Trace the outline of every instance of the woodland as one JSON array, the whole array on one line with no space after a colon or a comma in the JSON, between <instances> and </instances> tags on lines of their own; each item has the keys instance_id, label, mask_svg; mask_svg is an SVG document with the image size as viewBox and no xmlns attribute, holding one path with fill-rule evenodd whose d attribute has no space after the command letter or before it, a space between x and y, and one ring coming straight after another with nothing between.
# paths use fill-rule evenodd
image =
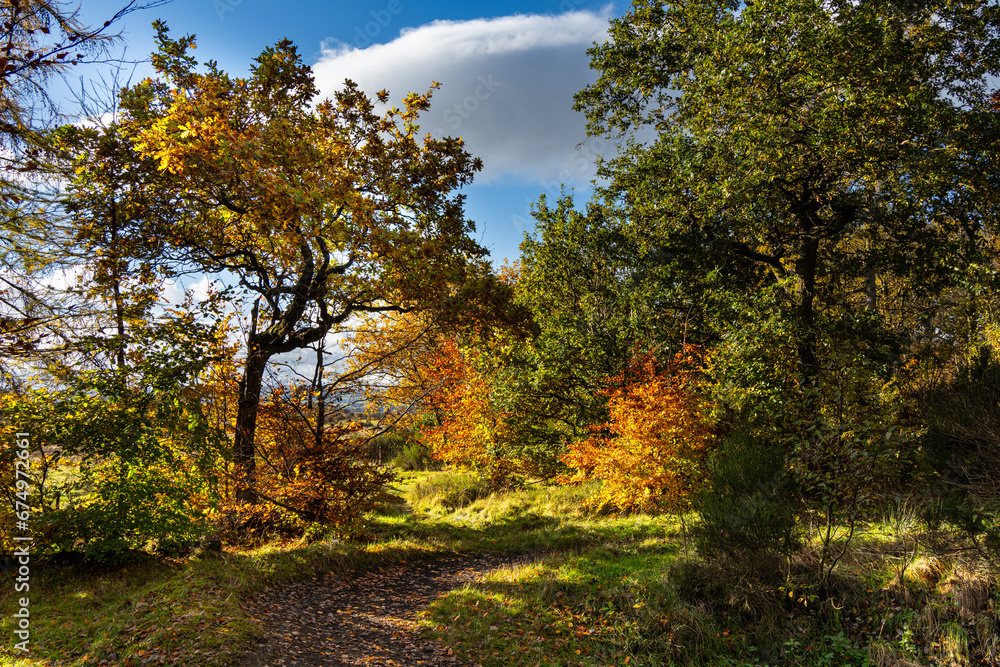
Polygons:
<instances>
[{"instance_id":1,"label":"woodland","mask_svg":"<svg viewBox=\"0 0 1000 667\"><path fill-rule=\"evenodd\" d=\"M59 595L38 593L33 653L12 649L14 600L0 594L0 662L13 665L242 664L266 631L247 605L267 587L454 554L531 553L535 559L428 602L418 630L470 665L1000 665L1000 308L997 304L1000 213L1000 5L980 0L636 0L589 52L597 81L575 95L591 136L612 142L589 200L539 197L518 260L495 267L474 237L461 192L484 166L456 137L435 138L420 127L436 90L369 96L349 79L332 99L320 99L310 68L288 40L265 48L241 77L194 58L195 38L156 22L155 77L79 96L75 117L57 112L47 90L53 78L106 57L133 2L102 26L83 26L70 5L42 0L4 0L0 6L0 552L13 554L27 504L38 585ZM168 289L208 276L210 288L167 301Z\"/></svg>"}]
</instances>

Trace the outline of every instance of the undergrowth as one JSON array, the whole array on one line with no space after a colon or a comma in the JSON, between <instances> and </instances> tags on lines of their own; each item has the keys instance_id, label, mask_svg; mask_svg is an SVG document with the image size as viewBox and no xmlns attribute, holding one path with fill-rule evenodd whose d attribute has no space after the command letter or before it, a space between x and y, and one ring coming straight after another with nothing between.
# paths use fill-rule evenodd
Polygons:
<instances>
[{"instance_id":1,"label":"undergrowth","mask_svg":"<svg viewBox=\"0 0 1000 667\"><path fill-rule=\"evenodd\" d=\"M806 539L771 579L748 577L730 560L704 557L687 537L696 517L597 514L586 508L594 487L552 487L541 484L489 493L472 477L443 472L406 472L356 542L342 542L311 533L301 539L183 559L145 557L116 570L90 569L79 564L33 563L31 586L32 653L21 657L7 639L0 651L0 664L20 667L160 664L219 666L237 665L262 634L258 623L243 612L240 602L273 585L332 572L361 571L392 562L413 561L445 552L516 551L532 555L524 564L502 570L440 598L422 616L423 631L447 641L461 658L484 666L575 665L871 665L875 666L1000 664L1000 600L995 567L973 555L966 543L920 533L913 523L892 516L868 526L851 542L822 592L816 585L817 541ZM14 595L0 597L0 633L13 638Z\"/></svg>"}]
</instances>

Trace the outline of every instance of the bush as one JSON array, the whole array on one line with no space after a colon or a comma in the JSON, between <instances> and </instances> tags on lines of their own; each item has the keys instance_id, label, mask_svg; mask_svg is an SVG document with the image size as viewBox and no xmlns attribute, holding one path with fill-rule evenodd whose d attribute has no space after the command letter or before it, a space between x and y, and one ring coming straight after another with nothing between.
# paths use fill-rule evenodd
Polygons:
<instances>
[{"instance_id":1,"label":"bush","mask_svg":"<svg viewBox=\"0 0 1000 667\"><path fill-rule=\"evenodd\" d=\"M627 511L687 511L692 495L704 482L704 462L714 433L709 404L699 391L701 352L693 346L687 346L664 366L651 353L633 360L621 374L611 379L603 393L609 397L607 424L591 426L593 437L570 443L562 461L577 471L566 481L577 482L597 478L604 483L594 505L617 508Z\"/></svg>"},{"instance_id":2,"label":"bush","mask_svg":"<svg viewBox=\"0 0 1000 667\"><path fill-rule=\"evenodd\" d=\"M302 536L310 524L294 513L269 503L241 504L227 501L221 508L217 529L222 542L228 545L255 546L276 539L289 539Z\"/></svg>"},{"instance_id":3,"label":"bush","mask_svg":"<svg viewBox=\"0 0 1000 667\"><path fill-rule=\"evenodd\" d=\"M796 525L791 481L785 471L783 452L779 447L755 440L740 431L729 435L721 444L709 466L709 486L695 498L695 506L702 516L698 529L699 547L709 556L722 557L741 567L747 574L760 575L772 570L777 556L787 556L796 544Z\"/></svg>"},{"instance_id":4,"label":"bush","mask_svg":"<svg viewBox=\"0 0 1000 667\"><path fill-rule=\"evenodd\" d=\"M257 483L260 497L296 517L293 525L303 524L299 534L311 523L324 524L340 535L350 535L357 530L366 512L376 506L382 496L385 484L394 478L394 474L368 458L364 426L327 407L325 425L321 428L315 426L321 416L317 403L311 403L309 386L304 385L274 388L261 403L257 429ZM253 534L284 530L288 522L281 512L270 514L256 513L246 521L241 518L235 525L247 527Z\"/></svg>"},{"instance_id":5,"label":"bush","mask_svg":"<svg viewBox=\"0 0 1000 667\"><path fill-rule=\"evenodd\" d=\"M411 441L403 446L394 457L391 462L392 466L398 469L406 471L419 471L438 470L442 467L439 462L432 458L432 454L431 450L420 443L415 441Z\"/></svg>"},{"instance_id":6,"label":"bush","mask_svg":"<svg viewBox=\"0 0 1000 667\"><path fill-rule=\"evenodd\" d=\"M926 504L923 517L930 528L937 529L944 521L968 535L992 553L995 559L1000 553L1000 460L1000 365L989 347L982 347L972 361L963 367L952 381L930 390L925 398L929 428L922 442L925 476L930 479L934 501Z\"/></svg>"},{"instance_id":7,"label":"bush","mask_svg":"<svg viewBox=\"0 0 1000 667\"><path fill-rule=\"evenodd\" d=\"M140 377L142 384L122 370L79 373L67 389L0 395L0 459L6 463L0 473L0 495L5 501L0 509L0 548L11 545L15 501L28 502L35 514L32 519L38 553L79 553L88 562L109 565L122 563L153 540L193 538L208 523L216 500L216 481L209 467L222 448L222 433L208 426L198 403L186 394L176 375ZM18 487L14 478L14 430L31 433L27 487ZM15 498L15 489L31 498Z\"/></svg>"},{"instance_id":8,"label":"bush","mask_svg":"<svg viewBox=\"0 0 1000 667\"><path fill-rule=\"evenodd\" d=\"M410 440L409 434L394 430L388 430L368 438L361 438L364 442L363 449L364 456L370 461L380 464L384 462L390 462L398 455Z\"/></svg>"},{"instance_id":9,"label":"bush","mask_svg":"<svg viewBox=\"0 0 1000 667\"><path fill-rule=\"evenodd\" d=\"M463 508L477 500L490 496L495 489L488 481L473 474L449 471L435 474L426 478L415 484L411 492L414 504L429 506L440 506L450 511Z\"/></svg>"}]
</instances>

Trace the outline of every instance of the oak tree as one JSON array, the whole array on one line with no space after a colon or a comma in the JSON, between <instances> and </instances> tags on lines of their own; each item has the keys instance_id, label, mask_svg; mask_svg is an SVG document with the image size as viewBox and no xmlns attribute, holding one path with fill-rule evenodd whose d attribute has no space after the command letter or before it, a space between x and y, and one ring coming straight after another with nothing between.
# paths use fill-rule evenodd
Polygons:
<instances>
[{"instance_id":1,"label":"oak tree","mask_svg":"<svg viewBox=\"0 0 1000 667\"><path fill-rule=\"evenodd\" d=\"M572 197L564 195L552 207L543 195L534 208L535 229L521 244L520 270L515 289L517 302L530 312L540 331L530 345L530 357L521 383L537 413L557 423L568 438L586 437L588 425L606 420L607 397L602 394L607 378L619 375L632 360L636 350L680 349L685 343L711 344L714 332L705 322L711 303L707 279L695 281L685 279L697 267L688 248L698 242L681 234L644 239L629 215L599 201L589 202L584 210L575 209Z\"/></svg>"},{"instance_id":2,"label":"oak tree","mask_svg":"<svg viewBox=\"0 0 1000 667\"><path fill-rule=\"evenodd\" d=\"M454 193L481 169L481 161L466 152L460 139L420 137L418 119L429 107L431 93L407 95L400 107L377 113L375 103L349 80L332 100L318 100L312 73L287 39L263 51L246 77L231 77L209 61L202 70L190 53L194 38L171 39L164 24L157 24L160 49L152 58L159 75L134 87L125 97L136 149L157 161L183 203L183 216L161 234L177 256L206 272L224 274L251 298L243 374L240 380L234 451L242 482L239 499L253 501L254 441L262 379L271 357L307 346L345 328L353 316L365 313L418 309L446 303L463 280L467 267L486 252L468 236L474 225L463 216L463 196ZM390 95L382 90L376 103L386 103Z\"/></svg>"},{"instance_id":3,"label":"oak tree","mask_svg":"<svg viewBox=\"0 0 1000 667\"><path fill-rule=\"evenodd\" d=\"M1000 8L978 0L939 2L781 0L746 4L734 1L637 0L628 14L612 21L609 41L590 51L600 79L577 96L577 107L588 114L590 132L624 138L619 155L601 166L610 183L605 193L630 213L646 234L694 230L705 240L689 280L728 269L731 262L750 262L757 276L745 286L758 297L736 296L747 308L765 308L758 319L772 321L784 348L792 353L799 388L808 391L833 358L824 351L848 338L863 357L890 368L899 358L885 352L894 345L892 311L882 299L887 281L926 301L926 320L947 319L946 300L934 298L950 288L977 279L985 238L996 221L995 186L998 141L988 79L1000 73Z\"/></svg>"}]
</instances>

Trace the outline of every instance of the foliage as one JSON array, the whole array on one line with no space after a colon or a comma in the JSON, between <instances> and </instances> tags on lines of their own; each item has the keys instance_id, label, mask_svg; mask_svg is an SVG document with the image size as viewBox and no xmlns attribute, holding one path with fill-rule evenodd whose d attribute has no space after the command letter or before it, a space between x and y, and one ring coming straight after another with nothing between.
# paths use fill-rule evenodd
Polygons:
<instances>
[{"instance_id":1,"label":"foliage","mask_svg":"<svg viewBox=\"0 0 1000 667\"><path fill-rule=\"evenodd\" d=\"M932 2L914 6L887 1L861 4L796 0L752 4L639 0L628 15L612 21L609 41L590 50L599 81L578 94L577 107L588 114L591 133L623 138L618 155L600 167L609 184L602 194L630 220L635 238L692 239L680 248L691 254L688 282L736 271L746 276L742 284L717 284L717 303L734 305L707 314L721 337L729 327L728 315L747 303L760 320L777 324L784 367L792 360L794 375L812 417L820 414L823 397L808 390L824 384L823 365L847 350L891 372L923 347L937 345L960 317L964 300L944 298L979 283L995 214L996 130L986 75L1000 71L1000 18L994 6L978 2ZM752 378L745 391L759 391Z\"/></svg>"},{"instance_id":2,"label":"foliage","mask_svg":"<svg viewBox=\"0 0 1000 667\"><path fill-rule=\"evenodd\" d=\"M394 475L367 458L366 450L372 436L361 425L335 409L319 409L319 402L308 385L297 385L274 387L261 406L257 445L259 461L259 493L262 498L292 513L306 523L316 523L330 526L341 535L350 535L357 529L364 514L370 510L381 497L383 487Z\"/></svg>"},{"instance_id":3,"label":"foliage","mask_svg":"<svg viewBox=\"0 0 1000 667\"><path fill-rule=\"evenodd\" d=\"M787 465L806 507L816 512L814 522L822 548L817 566L820 586L825 586L835 566L856 534L860 522L873 516L873 511L883 503L906 492L919 455L916 446L921 427L906 424L900 413L902 403L896 378L887 380L879 364L865 358L864 353L831 346L819 375L826 382L808 391L786 410L786 415L799 415L783 427L784 445L788 454ZM818 403L825 407L820 416L810 416L810 406ZM811 393L823 393L819 401L811 400Z\"/></svg>"},{"instance_id":4,"label":"foliage","mask_svg":"<svg viewBox=\"0 0 1000 667\"><path fill-rule=\"evenodd\" d=\"M80 280L46 296L57 298L67 314L49 326L60 341L43 355L38 349L20 369L23 391L8 394L8 409L39 441L37 486L44 515L42 526L44 548L61 551L83 551L90 560L114 560L150 544L187 543L211 523L218 499L217 475L228 452L223 443L225 431L210 421L203 382L213 367L223 368L233 353L225 341L228 322L219 316L218 295L209 289L209 299L195 306L189 296L181 306L157 303L169 270L159 254L163 247L153 228L172 218L174 204L151 186L152 164L139 158L115 124L104 127L62 127L46 135L51 165L66 185L59 198L62 215L49 221L44 241L19 251L23 267L42 274L61 268L79 272Z\"/></svg>"},{"instance_id":5,"label":"foliage","mask_svg":"<svg viewBox=\"0 0 1000 667\"><path fill-rule=\"evenodd\" d=\"M674 280L677 258L670 246L645 247L626 232L626 223L610 209L591 202L584 211L574 210L572 197L564 194L552 208L543 196L534 207L535 232L523 240L515 290L517 302L527 307L539 329L519 366L510 371L516 392L525 395L526 418L549 423L553 441L586 437L588 425L607 420L607 396L601 392L607 378L618 374L627 365L635 348L651 349L698 340L700 309L691 308L697 297L685 292L684 284Z\"/></svg>"},{"instance_id":6,"label":"foliage","mask_svg":"<svg viewBox=\"0 0 1000 667\"><path fill-rule=\"evenodd\" d=\"M482 384L481 392L493 423L482 422L490 435L490 456L515 462L519 474L547 480L565 471L565 467L558 457L563 450L567 429L558 411L549 411L551 394L546 394L533 384L532 375L536 368L537 358L532 340L499 325L462 336L462 351L466 363L472 370L470 377L479 378Z\"/></svg>"},{"instance_id":7,"label":"foliage","mask_svg":"<svg viewBox=\"0 0 1000 667\"><path fill-rule=\"evenodd\" d=\"M121 40L115 32L124 17L134 11L159 5L162 0L147 3L129 2L106 21L93 25L84 24L78 6L58 0L15 0L0 4L0 213L0 264L4 277L0 295L0 382L14 388L19 382L17 363L35 357L60 337L62 321L75 315L51 295L46 283L38 279L36 257L40 251L64 256L65 250L53 230L59 215L52 205L51 159L48 129L66 119L65 108L50 97L48 85L52 79L66 74L76 65L109 61L110 49Z\"/></svg>"},{"instance_id":8,"label":"foliage","mask_svg":"<svg viewBox=\"0 0 1000 667\"><path fill-rule=\"evenodd\" d=\"M710 460L707 484L696 497L694 503L700 517L698 530L700 547L709 558L721 556L734 568L751 577L774 574L778 557L787 557L796 545L797 522L795 497L793 484L785 469L785 456L782 448L772 443L753 439L743 432L735 431L724 437Z\"/></svg>"},{"instance_id":9,"label":"foliage","mask_svg":"<svg viewBox=\"0 0 1000 667\"><path fill-rule=\"evenodd\" d=\"M0 144L7 148L17 148L25 143L37 145L37 131L49 121L56 107L49 98L45 84L51 77L65 72L73 66L94 61L105 55L119 37L111 32L123 17L134 11L155 6L160 2L141 4L130 2L101 25L89 26L81 22L79 8L63 2L42 0L13 0L0 5L0 94ZM31 172L39 167L38 153L29 150L27 161L18 163L6 152L0 160L0 171ZM12 201L5 192L4 204Z\"/></svg>"},{"instance_id":10,"label":"foliage","mask_svg":"<svg viewBox=\"0 0 1000 667\"><path fill-rule=\"evenodd\" d=\"M636 0L628 14L611 22L610 39L590 51L599 80L577 95L577 108L587 113L590 133L618 140L618 154L598 165L607 185L598 191L605 208L613 210L625 234L643 249L662 244L688 259L673 273L675 283L700 285L693 293L707 295L693 305L711 348L711 392L723 414L753 441L771 443L779 449L821 546L814 566L827 593L837 565L873 509L906 486L922 454L915 439L922 429L907 395L936 375L948 378L969 349L988 336L996 268L997 170L996 96L991 79L1000 71L1000 9L983 2L860 3L797 0L744 4L726 1Z\"/></svg>"},{"instance_id":11,"label":"foliage","mask_svg":"<svg viewBox=\"0 0 1000 667\"><path fill-rule=\"evenodd\" d=\"M924 399L929 411L930 430L926 441L930 449L929 462L946 483L960 489L979 506L1000 507L1000 493L995 482L1000 472L1000 364L991 348L983 346L975 357L965 364L956 377L949 382L932 389Z\"/></svg>"},{"instance_id":12,"label":"foliage","mask_svg":"<svg viewBox=\"0 0 1000 667\"><path fill-rule=\"evenodd\" d=\"M440 375L435 373L433 361L446 330L439 320L426 313L413 312L395 313L369 314L359 318L347 340L341 345L348 350L346 364L348 371L344 377L361 388L370 412L384 414L401 428L414 428L416 424L424 420L431 409L430 398L439 388Z\"/></svg>"},{"instance_id":13,"label":"foliage","mask_svg":"<svg viewBox=\"0 0 1000 667\"><path fill-rule=\"evenodd\" d=\"M438 466L437 462L433 459L431 450L418 441L412 440L406 440L391 461L391 465L398 469L406 471L421 471L434 470Z\"/></svg>"},{"instance_id":14,"label":"foliage","mask_svg":"<svg viewBox=\"0 0 1000 667\"><path fill-rule=\"evenodd\" d=\"M445 340L428 366L436 389L429 403L438 421L422 429L424 441L436 457L447 464L472 469L497 486L507 485L523 469L522 462L508 454L505 445L507 415L499 413L490 399L490 386L487 380L466 357L475 351L460 348L455 340Z\"/></svg>"},{"instance_id":15,"label":"foliage","mask_svg":"<svg viewBox=\"0 0 1000 667\"><path fill-rule=\"evenodd\" d=\"M220 433L206 420L197 391L199 377L218 351L216 332L184 316L158 322L156 327L134 329L131 333L132 350L125 368L84 370L65 376L62 387L51 390L39 388L23 395L3 395L4 433L29 432L35 452L32 488L37 494L34 505L41 514L34 520L42 548L52 551L81 551L91 559L115 558L130 549L141 549L151 540L170 538L181 540L195 537L210 521L218 499L214 464L225 452ZM9 496L15 487L5 473L4 493ZM14 523L4 522L7 531Z\"/></svg>"},{"instance_id":16,"label":"foliage","mask_svg":"<svg viewBox=\"0 0 1000 667\"><path fill-rule=\"evenodd\" d=\"M569 479L575 481L596 478L604 482L598 501L625 510L654 510L683 511L688 508L692 494L704 483L704 463L714 436L708 401L699 394L699 367L701 351L689 345L677 354L665 368L658 368L655 356L646 355L633 361L627 369L609 381L605 392L609 398L609 422L594 427L595 434L588 440L571 444L563 460L577 472Z\"/></svg>"},{"instance_id":17,"label":"foliage","mask_svg":"<svg viewBox=\"0 0 1000 667\"><path fill-rule=\"evenodd\" d=\"M344 347L349 347L347 379L363 388L372 417L406 430L414 429L442 434L441 428L460 428L459 424L479 421L479 429L490 441L490 451L480 463L492 457L509 459L531 474L549 476L556 463L549 429L536 417L537 395L521 391L522 368L530 354L528 341L535 328L528 310L513 301L518 268L506 264L497 272L473 276L458 291L455 302L439 313L420 312L386 313L363 318ZM488 410L492 424L481 421L481 415L462 414L463 405L453 394L467 381L476 382L477 388L466 388L467 397L478 391L483 401L478 408ZM452 354L454 345L461 349L461 369L441 360ZM482 448L482 441L471 439L465 446L471 451Z\"/></svg>"},{"instance_id":18,"label":"foliage","mask_svg":"<svg viewBox=\"0 0 1000 667\"><path fill-rule=\"evenodd\" d=\"M118 336L123 336L127 322L143 319L150 304L156 301L165 279L174 275L163 252L165 247L158 229L173 223L177 214L177 202L167 193L158 188L155 163L138 155L120 126L113 122L103 126L66 125L52 132L47 137L56 173L67 182L60 195L63 217L51 225L50 238L61 242L60 252L54 254L50 244L40 244L22 251L41 269L67 265L85 272L86 281L80 288L82 302L96 299L110 307L107 319L114 319Z\"/></svg>"}]
</instances>

